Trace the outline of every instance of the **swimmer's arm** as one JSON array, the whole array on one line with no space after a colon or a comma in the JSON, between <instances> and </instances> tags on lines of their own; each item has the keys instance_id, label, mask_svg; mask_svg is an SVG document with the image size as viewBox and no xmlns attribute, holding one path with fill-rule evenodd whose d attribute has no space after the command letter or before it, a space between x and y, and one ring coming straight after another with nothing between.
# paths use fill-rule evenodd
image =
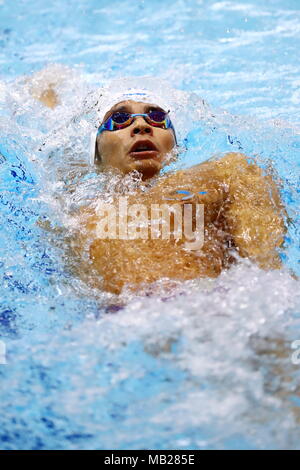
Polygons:
<instances>
[{"instance_id":1,"label":"swimmer's arm","mask_svg":"<svg viewBox=\"0 0 300 470\"><path fill-rule=\"evenodd\" d=\"M87 259L89 258L88 247L89 246L88 242L94 238L97 220L96 218L95 211L87 207L79 209L71 215L69 220L72 227L67 238L65 238L65 249L68 253L68 257L74 261L73 266L74 272L84 281L88 275Z\"/></svg>"},{"instance_id":2,"label":"swimmer's arm","mask_svg":"<svg viewBox=\"0 0 300 470\"><path fill-rule=\"evenodd\" d=\"M72 214L73 220L73 229L72 246L75 253L76 250L79 257L83 249L89 239L95 237L95 233L97 225L97 218L96 213L94 208L88 207L82 207Z\"/></svg>"},{"instance_id":3,"label":"swimmer's arm","mask_svg":"<svg viewBox=\"0 0 300 470\"><path fill-rule=\"evenodd\" d=\"M233 239L234 245L240 256L249 258L256 262L262 269L281 269L281 260L277 250L282 246L286 229L284 221L285 210L280 198L279 192L276 184L270 175L264 175L262 169L253 162L249 162L245 155L238 153L230 153L216 162L216 172L221 180L227 183L229 190L226 217L229 231Z\"/></svg>"},{"instance_id":4,"label":"swimmer's arm","mask_svg":"<svg viewBox=\"0 0 300 470\"><path fill-rule=\"evenodd\" d=\"M60 75L61 70L59 65L53 65L48 66L41 70L26 78L25 82L28 89L33 98L41 102L45 106L49 108L54 109L59 103L60 105L60 100L56 89L58 84L64 80Z\"/></svg>"},{"instance_id":5,"label":"swimmer's arm","mask_svg":"<svg viewBox=\"0 0 300 470\"><path fill-rule=\"evenodd\" d=\"M53 109L59 104L59 101L57 93L51 84L35 97L41 102L41 103L50 108Z\"/></svg>"}]
</instances>

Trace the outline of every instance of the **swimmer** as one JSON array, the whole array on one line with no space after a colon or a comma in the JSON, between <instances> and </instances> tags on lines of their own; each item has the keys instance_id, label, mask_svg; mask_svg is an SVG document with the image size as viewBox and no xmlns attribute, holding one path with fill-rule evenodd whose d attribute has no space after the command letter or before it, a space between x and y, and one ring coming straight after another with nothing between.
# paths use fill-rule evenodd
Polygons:
<instances>
[{"instance_id":1,"label":"swimmer","mask_svg":"<svg viewBox=\"0 0 300 470\"><path fill-rule=\"evenodd\" d=\"M98 227L99 217L95 208L84 209L78 216L79 229L73 249L82 260L80 274L93 286L119 295L126 286L134 291L162 279L179 281L203 277L215 278L240 257L249 259L265 270L282 268L278 249L282 246L286 229L284 221L285 213L276 183L270 175L266 175L254 160L241 153L231 152L220 158L211 159L190 168L162 175L161 171L175 153L177 143L175 130L171 120L171 112L157 103L127 99L114 104L105 114L95 136L92 148L92 162L101 171L122 177L129 174L140 175L140 186L127 194L127 205L138 203L150 208L151 204L179 204L183 212L185 204L204 204L204 239L201 249L187 249L184 236L180 239L170 238L124 239L99 237ZM50 92L41 96L41 100L50 107L55 106L57 100ZM114 195L112 203L116 208L123 190ZM83 253L88 253L88 262L84 260ZM170 227L174 230L174 218Z\"/></svg>"}]
</instances>

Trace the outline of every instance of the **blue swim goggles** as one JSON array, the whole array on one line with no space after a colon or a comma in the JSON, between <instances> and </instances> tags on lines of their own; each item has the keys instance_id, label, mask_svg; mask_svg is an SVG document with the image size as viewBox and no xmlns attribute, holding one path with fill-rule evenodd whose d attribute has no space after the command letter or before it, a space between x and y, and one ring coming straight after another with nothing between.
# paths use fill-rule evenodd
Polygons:
<instances>
[{"instance_id":1,"label":"blue swim goggles","mask_svg":"<svg viewBox=\"0 0 300 470\"><path fill-rule=\"evenodd\" d=\"M111 115L98 129L97 134L98 135L105 130L112 131L119 130L127 127L131 125L131 124L137 116L142 116L151 126L158 127L165 129L172 129L177 143L176 137L175 130L171 121L168 115L170 111L166 112L158 110L153 110L143 114L133 114L125 112L116 112Z\"/></svg>"}]
</instances>

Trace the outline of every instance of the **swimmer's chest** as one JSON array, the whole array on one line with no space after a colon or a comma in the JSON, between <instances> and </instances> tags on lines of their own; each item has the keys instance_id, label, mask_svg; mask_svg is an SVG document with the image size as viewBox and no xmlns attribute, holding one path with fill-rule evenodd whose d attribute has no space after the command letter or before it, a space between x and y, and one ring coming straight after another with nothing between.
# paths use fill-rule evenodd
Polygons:
<instances>
[{"instance_id":1,"label":"swimmer's chest","mask_svg":"<svg viewBox=\"0 0 300 470\"><path fill-rule=\"evenodd\" d=\"M117 224L115 238L98 238L91 244L90 255L95 265L103 276L109 278L125 278L128 282L134 278L144 279L146 275L153 280L158 276L185 278L193 278L200 274L212 276L219 272L223 257L223 253L218 238L218 231L211 222L219 212L221 197L216 186L211 182L196 181L182 176L162 181L148 191L113 198L116 211ZM187 249L186 242L187 241L184 223L184 212L187 205L192 206L192 212L193 220L192 229L195 230L196 204L204 204L204 244L202 250L193 250ZM169 234L164 239L161 226L157 237L153 238L152 225L153 221L151 217L153 206L159 206L159 208L165 205L170 207L174 205L180 208L182 227L181 236L176 238L174 231L175 216L170 218ZM118 218L121 210L120 199L126 211L126 226L120 239L118 228ZM131 231L130 224L140 219L139 208L142 213L147 214L147 221L142 222L145 230L140 230L137 223ZM160 212L157 220L161 220ZM197 228L202 229L200 223Z\"/></svg>"}]
</instances>

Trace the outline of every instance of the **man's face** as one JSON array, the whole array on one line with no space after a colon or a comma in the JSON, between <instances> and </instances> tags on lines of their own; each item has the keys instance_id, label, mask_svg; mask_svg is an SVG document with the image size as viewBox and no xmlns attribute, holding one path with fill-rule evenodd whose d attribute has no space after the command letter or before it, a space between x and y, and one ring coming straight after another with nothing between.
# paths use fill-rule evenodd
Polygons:
<instances>
[{"instance_id":1,"label":"man's face","mask_svg":"<svg viewBox=\"0 0 300 470\"><path fill-rule=\"evenodd\" d=\"M172 129L164 129L159 127L155 127L150 124L141 116L137 116L129 126L123 129L112 131L103 131L97 138L97 149L100 156L102 164L104 168L113 167L125 174L137 169L142 174L144 179L150 178L159 172L163 166L166 160L166 155L172 150L176 143ZM146 113L152 110L163 110L159 106L152 104L128 100L117 103L104 116L103 123L114 112L126 112L134 114L139 113ZM139 150L142 145L149 148L145 151Z\"/></svg>"}]
</instances>

